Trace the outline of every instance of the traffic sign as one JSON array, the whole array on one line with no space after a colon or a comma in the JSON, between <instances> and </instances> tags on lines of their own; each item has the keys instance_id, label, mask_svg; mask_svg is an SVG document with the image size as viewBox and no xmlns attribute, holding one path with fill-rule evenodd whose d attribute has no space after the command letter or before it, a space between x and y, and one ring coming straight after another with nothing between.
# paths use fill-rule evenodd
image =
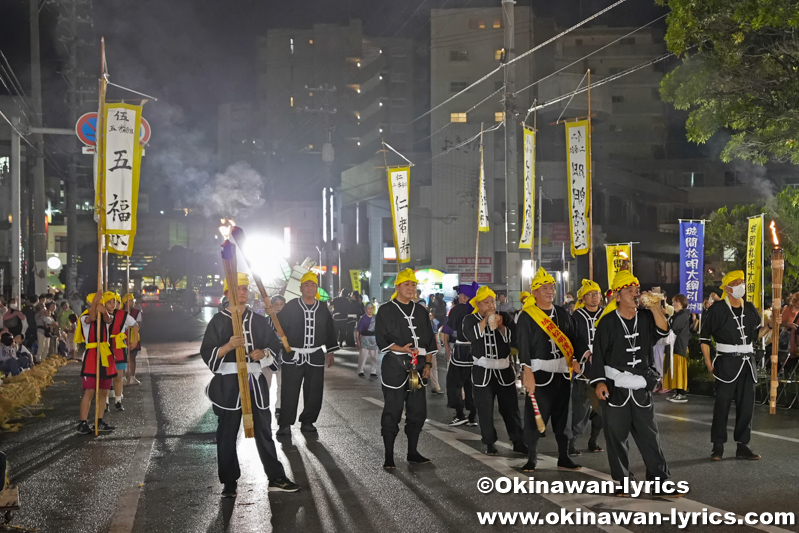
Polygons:
<instances>
[{"instance_id":1,"label":"traffic sign","mask_svg":"<svg viewBox=\"0 0 799 533\"><path fill-rule=\"evenodd\" d=\"M84 113L78 120L75 129L79 140L88 146L94 146L96 142L97 116L97 112ZM140 139L140 144L146 145L151 136L151 128L148 121L143 116L141 120Z\"/></svg>"}]
</instances>

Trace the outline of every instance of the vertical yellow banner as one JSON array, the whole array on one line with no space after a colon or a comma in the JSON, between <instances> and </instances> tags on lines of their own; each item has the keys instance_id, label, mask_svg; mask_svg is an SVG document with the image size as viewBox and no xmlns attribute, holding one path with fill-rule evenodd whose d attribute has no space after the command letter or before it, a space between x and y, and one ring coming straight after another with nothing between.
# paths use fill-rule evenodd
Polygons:
<instances>
[{"instance_id":1,"label":"vertical yellow banner","mask_svg":"<svg viewBox=\"0 0 799 533\"><path fill-rule=\"evenodd\" d=\"M410 261L411 255L411 249L409 231L409 202L410 198L409 187L409 181L410 167L405 167L388 168L388 183L392 217L395 248L398 263L405 263Z\"/></svg>"},{"instance_id":2,"label":"vertical yellow banner","mask_svg":"<svg viewBox=\"0 0 799 533\"><path fill-rule=\"evenodd\" d=\"M608 287L612 287L614 278L619 271L624 270L628 270L632 273L632 244L615 244L606 246L608 281Z\"/></svg>"},{"instance_id":3,"label":"vertical yellow banner","mask_svg":"<svg viewBox=\"0 0 799 533\"><path fill-rule=\"evenodd\" d=\"M534 211L535 199L535 149L536 135L535 131L525 126L523 129L524 141L524 186L523 209L523 222L519 245L519 249L531 249L534 235L534 221L535 215Z\"/></svg>"},{"instance_id":4,"label":"vertical yellow banner","mask_svg":"<svg viewBox=\"0 0 799 533\"><path fill-rule=\"evenodd\" d=\"M763 261L762 250L763 228L764 215L748 218L747 254L746 265L746 291L748 300L755 305L762 318L763 315L763 306L762 281Z\"/></svg>"},{"instance_id":5,"label":"vertical yellow banner","mask_svg":"<svg viewBox=\"0 0 799 533\"><path fill-rule=\"evenodd\" d=\"M591 159L590 154L589 121L583 120L574 122L566 123L567 163L567 185L569 204L569 217L571 232L571 250L572 256L587 254L591 245L590 224L589 218L590 166Z\"/></svg>"},{"instance_id":6,"label":"vertical yellow banner","mask_svg":"<svg viewBox=\"0 0 799 533\"><path fill-rule=\"evenodd\" d=\"M351 283L353 291L358 291L356 292L361 293L360 270L350 270L349 273L350 273Z\"/></svg>"}]
</instances>

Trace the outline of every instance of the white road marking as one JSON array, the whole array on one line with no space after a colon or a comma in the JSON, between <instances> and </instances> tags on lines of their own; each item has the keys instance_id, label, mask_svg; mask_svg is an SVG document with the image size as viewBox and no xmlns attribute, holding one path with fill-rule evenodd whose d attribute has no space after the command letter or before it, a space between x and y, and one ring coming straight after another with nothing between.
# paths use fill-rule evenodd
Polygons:
<instances>
[{"instance_id":1,"label":"white road marking","mask_svg":"<svg viewBox=\"0 0 799 533\"><path fill-rule=\"evenodd\" d=\"M670 499L664 501L583 494L540 494L538 495L569 511L580 508L587 512L593 507L603 510L614 509L630 511L655 512L668 516L673 508L680 512L717 512L722 513L730 512L686 498ZM506 477L527 479L531 475L521 473L515 469L523 465L526 459L520 462L509 458L487 455L462 442L468 440L480 440L479 435L427 419L424 426L434 426L435 430L425 429L428 433L468 456L484 464ZM539 453L536 471L545 470L553 470L557 468L557 459ZM584 467L578 472L603 480L611 480L610 475ZM748 527L775 533L791 533L787 530L767 525L757 525ZM626 532L630 530L618 526L597 526L598 528L611 532ZM371 397L361 397L367 401L383 408L384 402ZM504 448L511 449L510 445L498 441L496 444ZM738 519L743 519L743 515L736 515Z\"/></svg>"},{"instance_id":2,"label":"white road marking","mask_svg":"<svg viewBox=\"0 0 799 533\"><path fill-rule=\"evenodd\" d=\"M667 418L679 421L690 422L708 426L712 426L712 422L703 421L684 417L659 413L655 413L656 416ZM750 434L776 439L799 443L799 439L765 432L752 430ZM734 427L728 425L727 430L734 430Z\"/></svg>"},{"instance_id":3,"label":"white road marking","mask_svg":"<svg viewBox=\"0 0 799 533\"><path fill-rule=\"evenodd\" d=\"M122 480L123 485L108 531L112 533L127 533L132 532L137 512L139 499L143 490L142 486L148 468L157 430L157 421L152 390L152 381L149 361L146 348L142 348L137 357L140 370L142 361L146 363L146 374L139 388L146 388L145 382L150 384L150 394L144 394L142 398L142 407L144 415L144 426L132 458L127 476Z\"/></svg>"}]
</instances>

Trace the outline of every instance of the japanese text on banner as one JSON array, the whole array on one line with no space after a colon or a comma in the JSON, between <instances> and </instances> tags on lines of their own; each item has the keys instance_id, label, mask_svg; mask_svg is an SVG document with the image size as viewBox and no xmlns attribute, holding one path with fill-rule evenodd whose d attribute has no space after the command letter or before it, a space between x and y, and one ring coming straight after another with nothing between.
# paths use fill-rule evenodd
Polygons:
<instances>
[{"instance_id":1,"label":"japanese text on banner","mask_svg":"<svg viewBox=\"0 0 799 533\"><path fill-rule=\"evenodd\" d=\"M535 177L535 150L536 134L534 130L524 127L524 186L523 209L523 222L519 245L519 249L531 249L533 240L534 232Z\"/></svg>"},{"instance_id":2,"label":"japanese text on banner","mask_svg":"<svg viewBox=\"0 0 799 533\"><path fill-rule=\"evenodd\" d=\"M360 293L361 291L360 270L350 270L350 275L352 287L353 291Z\"/></svg>"},{"instance_id":3,"label":"japanese text on banner","mask_svg":"<svg viewBox=\"0 0 799 533\"><path fill-rule=\"evenodd\" d=\"M483 158L483 149L481 145L480 152L480 163L479 186L479 201L478 228L480 232L487 232L490 230L489 226L488 211L487 198L485 182L485 176Z\"/></svg>"},{"instance_id":4,"label":"japanese text on banner","mask_svg":"<svg viewBox=\"0 0 799 533\"><path fill-rule=\"evenodd\" d=\"M131 256L133 251L134 235L127 235L111 234L107 236L108 240L108 245L107 249L109 253L125 256Z\"/></svg>"},{"instance_id":5,"label":"japanese text on banner","mask_svg":"<svg viewBox=\"0 0 799 533\"><path fill-rule=\"evenodd\" d=\"M763 316L763 288L762 286L763 268L762 244L764 215L748 218L747 252L746 263L746 290L747 298L757 309L761 317Z\"/></svg>"},{"instance_id":6,"label":"japanese text on banner","mask_svg":"<svg viewBox=\"0 0 799 533\"><path fill-rule=\"evenodd\" d=\"M571 250L572 256L581 255L588 253L591 239L589 224L590 161L589 122L585 121L566 123L567 157L568 190L569 200L569 216L571 232Z\"/></svg>"},{"instance_id":7,"label":"japanese text on banner","mask_svg":"<svg viewBox=\"0 0 799 533\"><path fill-rule=\"evenodd\" d=\"M703 282L704 260L704 221L680 221L680 291L685 295L688 302L688 310L692 313L701 313L703 308Z\"/></svg>"},{"instance_id":8,"label":"japanese text on banner","mask_svg":"<svg viewBox=\"0 0 799 533\"><path fill-rule=\"evenodd\" d=\"M389 200L391 201L391 209L393 221L394 235L394 239L398 263L405 263L410 261L411 254L409 230L409 177L410 171L409 167L401 167L388 169Z\"/></svg>"},{"instance_id":9,"label":"japanese text on banner","mask_svg":"<svg viewBox=\"0 0 799 533\"><path fill-rule=\"evenodd\" d=\"M108 234L133 235L136 231L136 216L138 197L141 151L139 136L141 125L141 107L125 104L109 104L106 108L104 125L105 129L104 170L104 213L105 223L104 232Z\"/></svg>"},{"instance_id":10,"label":"japanese text on banner","mask_svg":"<svg viewBox=\"0 0 799 533\"><path fill-rule=\"evenodd\" d=\"M632 244L614 244L612 245L606 245L606 252L608 279L608 287L612 287L614 278L619 271L624 270L628 270L632 273Z\"/></svg>"}]
</instances>

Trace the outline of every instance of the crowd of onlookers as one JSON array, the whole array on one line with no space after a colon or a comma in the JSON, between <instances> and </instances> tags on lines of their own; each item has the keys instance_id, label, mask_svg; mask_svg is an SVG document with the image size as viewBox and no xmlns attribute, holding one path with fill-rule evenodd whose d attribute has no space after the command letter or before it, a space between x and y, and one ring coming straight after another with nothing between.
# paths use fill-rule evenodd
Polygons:
<instances>
[{"instance_id":1,"label":"crowd of onlookers","mask_svg":"<svg viewBox=\"0 0 799 533\"><path fill-rule=\"evenodd\" d=\"M0 296L0 371L5 375L16 375L39 363L52 355L60 355L68 359L77 357L74 340L75 332L78 326L78 316L82 311L83 301L76 295L72 298L66 298L64 294L59 292L50 292L39 295L22 296L22 306L17 299Z\"/></svg>"}]
</instances>

